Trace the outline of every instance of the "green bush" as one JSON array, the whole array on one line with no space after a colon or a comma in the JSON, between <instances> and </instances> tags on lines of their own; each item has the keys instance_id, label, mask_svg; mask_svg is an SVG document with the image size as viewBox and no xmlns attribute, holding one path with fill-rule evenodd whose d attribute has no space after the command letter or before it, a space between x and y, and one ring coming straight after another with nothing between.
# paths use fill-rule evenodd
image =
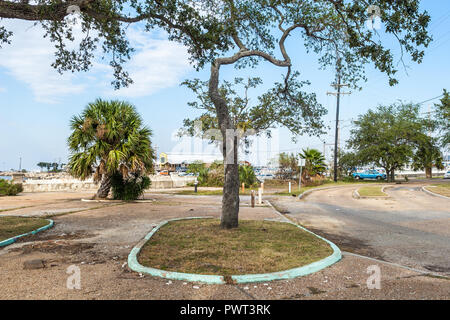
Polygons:
<instances>
[{"instance_id":1,"label":"green bush","mask_svg":"<svg viewBox=\"0 0 450 320\"><path fill-rule=\"evenodd\" d=\"M22 184L15 184L6 180L0 179L0 196L14 196L21 192L23 192L23 188Z\"/></svg>"},{"instance_id":2,"label":"green bush","mask_svg":"<svg viewBox=\"0 0 450 320\"><path fill-rule=\"evenodd\" d=\"M341 179L341 181L346 182L354 182L357 180L352 176L343 176Z\"/></svg>"},{"instance_id":3,"label":"green bush","mask_svg":"<svg viewBox=\"0 0 450 320\"><path fill-rule=\"evenodd\" d=\"M139 176L131 175L131 177L127 179L123 179L122 175L119 173L115 173L112 178L112 192L114 200L119 200L130 201L138 199L144 193L145 189L149 188L151 184L151 180L146 176Z\"/></svg>"},{"instance_id":4,"label":"green bush","mask_svg":"<svg viewBox=\"0 0 450 320\"><path fill-rule=\"evenodd\" d=\"M257 180L253 167L252 167L248 165L240 165L239 168L239 179L241 184L244 183L247 188L251 187L257 184Z\"/></svg>"}]
</instances>

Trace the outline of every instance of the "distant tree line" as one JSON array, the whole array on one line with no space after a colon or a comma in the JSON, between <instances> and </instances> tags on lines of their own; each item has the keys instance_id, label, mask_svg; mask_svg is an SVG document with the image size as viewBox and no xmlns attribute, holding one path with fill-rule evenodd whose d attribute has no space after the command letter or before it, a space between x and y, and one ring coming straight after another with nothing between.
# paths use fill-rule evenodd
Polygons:
<instances>
[{"instance_id":1,"label":"distant tree line","mask_svg":"<svg viewBox=\"0 0 450 320\"><path fill-rule=\"evenodd\" d=\"M48 173L49 172L58 172L62 171L65 165L65 164L53 162L40 162L36 164L38 165L37 166L41 168L41 170L46 169Z\"/></svg>"}]
</instances>

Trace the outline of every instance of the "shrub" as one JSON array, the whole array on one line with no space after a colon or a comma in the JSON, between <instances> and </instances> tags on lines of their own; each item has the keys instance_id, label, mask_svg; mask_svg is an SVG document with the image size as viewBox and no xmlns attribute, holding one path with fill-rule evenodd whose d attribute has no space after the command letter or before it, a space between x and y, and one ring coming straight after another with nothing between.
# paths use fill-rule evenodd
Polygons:
<instances>
[{"instance_id":1,"label":"shrub","mask_svg":"<svg viewBox=\"0 0 450 320\"><path fill-rule=\"evenodd\" d=\"M22 184L15 184L6 180L0 179L0 196L14 196L21 192L23 192L23 188Z\"/></svg>"},{"instance_id":2,"label":"shrub","mask_svg":"<svg viewBox=\"0 0 450 320\"><path fill-rule=\"evenodd\" d=\"M257 182L257 179L254 171L252 166L247 165L243 165L239 166L239 179L241 184L244 183L247 188L254 186Z\"/></svg>"},{"instance_id":3,"label":"shrub","mask_svg":"<svg viewBox=\"0 0 450 320\"><path fill-rule=\"evenodd\" d=\"M144 193L145 189L149 188L151 184L151 180L146 176L136 176L132 174L129 178L123 180L123 176L119 173L115 173L112 178L112 189L113 199L118 200L122 200L129 201L138 199Z\"/></svg>"},{"instance_id":4,"label":"shrub","mask_svg":"<svg viewBox=\"0 0 450 320\"><path fill-rule=\"evenodd\" d=\"M353 176L344 176L340 179L344 182L352 182L356 181Z\"/></svg>"}]
</instances>

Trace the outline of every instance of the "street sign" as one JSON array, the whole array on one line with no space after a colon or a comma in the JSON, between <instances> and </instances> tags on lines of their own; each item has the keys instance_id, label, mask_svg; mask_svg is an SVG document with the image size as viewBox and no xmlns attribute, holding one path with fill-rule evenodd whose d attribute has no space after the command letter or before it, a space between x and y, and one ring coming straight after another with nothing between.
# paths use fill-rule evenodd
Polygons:
<instances>
[{"instance_id":1,"label":"street sign","mask_svg":"<svg viewBox=\"0 0 450 320\"><path fill-rule=\"evenodd\" d=\"M298 166L302 166L301 167L305 166L305 164L306 160L302 158L299 158L298 161Z\"/></svg>"}]
</instances>

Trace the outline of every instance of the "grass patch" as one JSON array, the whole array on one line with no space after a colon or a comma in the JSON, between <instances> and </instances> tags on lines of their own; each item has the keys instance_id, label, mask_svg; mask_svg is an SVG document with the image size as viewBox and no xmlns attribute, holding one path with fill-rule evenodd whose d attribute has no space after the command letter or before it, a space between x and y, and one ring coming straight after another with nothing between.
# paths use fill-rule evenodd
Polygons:
<instances>
[{"instance_id":1,"label":"grass patch","mask_svg":"<svg viewBox=\"0 0 450 320\"><path fill-rule=\"evenodd\" d=\"M30 232L45 226L49 224L49 221L41 218L9 217L0 217L0 241L6 240L15 236Z\"/></svg>"},{"instance_id":2,"label":"grass patch","mask_svg":"<svg viewBox=\"0 0 450 320\"><path fill-rule=\"evenodd\" d=\"M306 191L313 189L325 187L341 186L354 185L364 184L379 183L379 181L364 180L362 181L341 181L335 182L331 180L323 180L323 183L322 183L318 185L303 187L302 186L300 190L298 190L298 186L294 187L293 185L291 189L292 191L293 192L289 193L287 188L285 191L283 191L275 193L275 195L288 196L296 196L301 194Z\"/></svg>"},{"instance_id":3,"label":"grass patch","mask_svg":"<svg viewBox=\"0 0 450 320\"><path fill-rule=\"evenodd\" d=\"M450 183L446 183L448 184L437 184L429 187L425 187L427 190L444 196L450 197Z\"/></svg>"},{"instance_id":4,"label":"grass patch","mask_svg":"<svg viewBox=\"0 0 450 320\"><path fill-rule=\"evenodd\" d=\"M138 260L142 265L168 271L202 274L223 275L254 274L281 271L305 265L324 258L332 254L332 249L327 243L313 235L291 224L268 221L252 221L240 220L238 228L230 230L220 229L219 220L213 219L194 219L190 220L171 221L155 233L152 237L143 247L139 255Z\"/></svg>"},{"instance_id":5,"label":"grass patch","mask_svg":"<svg viewBox=\"0 0 450 320\"><path fill-rule=\"evenodd\" d=\"M384 197L388 196L386 193L382 192L382 187L380 186L363 186L365 187L360 187L358 190L359 195L363 197Z\"/></svg>"},{"instance_id":6,"label":"grass patch","mask_svg":"<svg viewBox=\"0 0 450 320\"><path fill-rule=\"evenodd\" d=\"M182 190L174 192L169 192L167 193L178 195L223 195L223 189L217 190L204 190L198 189L196 194L194 190ZM251 188L246 188L244 192L243 193L241 187L239 193L242 195L250 195L252 190ZM255 196L257 196L258 192L258 190L253 189L255 192Z\"/></svg>"}]
</instances>

